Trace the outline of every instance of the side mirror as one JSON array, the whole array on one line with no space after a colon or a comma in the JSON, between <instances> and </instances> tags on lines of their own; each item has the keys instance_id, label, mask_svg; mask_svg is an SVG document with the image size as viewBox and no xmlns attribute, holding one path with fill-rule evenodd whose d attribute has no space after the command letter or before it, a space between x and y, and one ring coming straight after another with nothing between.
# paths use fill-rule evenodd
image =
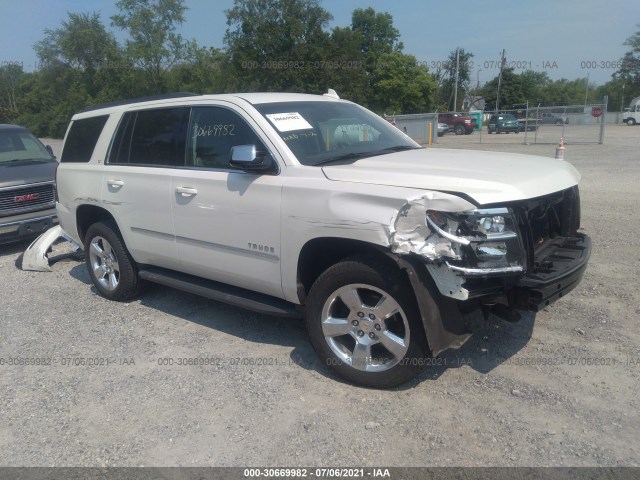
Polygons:
<instances>
[{"instance_id":1,"label":"side mirror","mask_svg":"<svg viewBox=\"0 0 640 480\"><path fill-rule=\"evenodd\" d=\"M244 170L257 171L271 170L273 167L273 160L268 153L258 152L255 145L239 145L231 148L230 159L230 166Z\"/></svg>"},{"instance_id":2,"label":"side mirror","mask_svg":"<svg viewBox=\"0 0 640 480\"><path fill-rule=\"evenodd\" d=\"M54 159L56 159L56 155L55 157L52 147L50 145L46 145L45 147L46 149L51 155Z\"/></svg>"}]
</instances>

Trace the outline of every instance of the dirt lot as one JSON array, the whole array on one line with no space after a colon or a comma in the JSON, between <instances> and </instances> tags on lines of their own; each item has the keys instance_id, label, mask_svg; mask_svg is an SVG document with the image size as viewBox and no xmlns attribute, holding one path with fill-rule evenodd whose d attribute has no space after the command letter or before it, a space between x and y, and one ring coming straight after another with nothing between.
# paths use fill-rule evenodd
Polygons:
<instances>
[{"instance_id":1,"label":"dirt lot","mask_svg":"<svg viewBox=\"0 0 640 480\"><path fill-rule=\"evenodd\" d=\"M159 286L150 286L142 297L130 303L112 303L95 294L83 263L65 255L69 248L58 244L52 255L57 258L52 273L22 272L14 266L26 243L0 246L0 359L0 465L11 466L316 466L507 466L640 466L640 333L640 224L638 215L640 171L640 127L608 127L605 145L567 145L566 158L582 172L583 229L593 237L594 251L584 281L572 294L537 315L527 314L518 324L472 318L475 335L462 349L445 354L415 382L393 391L371 391L338 382L315 358L301 321L268 318ZM554 156L553 145L478 144L476 138L445 136L436 148L470 148ZM176 365L181 358L211 359L211 365ZM268 365L241 365L258 361Z\"/></svg>"}]
</instances>

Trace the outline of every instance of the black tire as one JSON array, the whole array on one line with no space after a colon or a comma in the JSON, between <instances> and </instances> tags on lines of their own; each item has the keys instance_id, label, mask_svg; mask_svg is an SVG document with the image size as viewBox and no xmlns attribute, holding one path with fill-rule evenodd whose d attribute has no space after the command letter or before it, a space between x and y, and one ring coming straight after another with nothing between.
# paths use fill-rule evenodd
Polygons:
<instances>
[{"instance_id":1,"label":"black tire","mask_svg":"<svg viewBox=\"0 0 640 480\"><path fill-rule=\"evenodd\" d=\"M515 133L518 134L520 133L520 130L516 130Z\"/></svg>"},{"instance_id":2,"label":"black tire","mask_svg":"<svg viewBox=\"0 0 640 480\"><path fill-rule=\"evenodd\" d=\"M627 121L627 125L629 126L633 126L637 123L636 122L634 118L629 118Z\"/></svg>"},{"instance_id":3,"label":"black tire","mask_svg":"<svg viewBox=\"0 0 640 480\"><path fill-rule=\"evenodd\" d=\"M100 294L107 299L117 301L125 301L137 295L140 287L140 282L136 265L126 248L116 224L112 221L106 221L91 225L86 234L84 245L86 265L94 285Z\"/></svg>"},{"instance_id":4,"label":"black tire","mask_svg":"<svg viewBox=\"0 0 640 480\"><path fill-rule=\"evenodd\" d=\"M556 120L555 125L559 125L558 126L563 124L563 121L561 120Z\"/></svg>"},{"instance_id":5,"label":"black tire","mask_svg":"<svg viewBox=\"0 0 640 480\"><path fill-rule=\"evenodd\" d=\"M422 371L427 356L428 348L418 308L410 284L397 267L390 263L369 255L358 255L340 262L327 269L314 283L307 298L305 320L309 336L315 352L327 366L341 377L355 384L371 388L388 388L400 385L414 378ZM346 302L354 302L351 309Z\"/></svg>"},{"instance_id":6,"label":"black tire","mask_svg":"<svg viewBox=\"0 0 640 480\"><path fill-rule=\"evenodd\" d=\"M465 127L462 125L456 125L454 128L454 133L457 135L461 135L465 134Z\"/></svg>"}]
</instances>

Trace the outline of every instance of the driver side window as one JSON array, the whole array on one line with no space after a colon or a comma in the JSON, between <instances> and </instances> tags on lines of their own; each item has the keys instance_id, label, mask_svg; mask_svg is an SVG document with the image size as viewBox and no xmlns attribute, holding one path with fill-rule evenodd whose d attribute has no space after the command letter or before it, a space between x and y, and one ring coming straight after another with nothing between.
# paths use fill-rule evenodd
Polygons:
<instances>
[{"instance_id":1,"label":"driver side window","mask_svg":"<svg viewBox=\"0 0 640 480\"><path fill-rule=\"evenodd\" d=\"M231 148L235 146L253 144L259 150L265 151L263 144L249 125L236 113L223 107L197 107L192 109L187 150L187 166L216 169L232 169L229 164Z\"/></svg>"}]
</instances>

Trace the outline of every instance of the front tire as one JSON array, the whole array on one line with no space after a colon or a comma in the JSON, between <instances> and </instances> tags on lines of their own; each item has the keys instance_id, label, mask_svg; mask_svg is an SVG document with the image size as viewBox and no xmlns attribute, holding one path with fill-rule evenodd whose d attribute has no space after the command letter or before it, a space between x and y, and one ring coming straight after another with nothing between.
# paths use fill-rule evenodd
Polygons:
<instances>
[{"instance_id":1,"label":"front tire","mask_svg":"<svg viewBox=\"0 0 640 480\"><path fill-rule=\"evenodd\" d=\"M627 123L628 126L634 126L636 123L635 119L631 118L629 118L626 123Z\"/></svg>"},{"instance_id":2,"label":"front tire","mask_svg":"<svg viewBox=\"0 0 640 480\"><path fill-rule=\"evenodd\" d=\"M465 127L461 125L457 125L454 127L454 131L456 135L461 135L465 134Z\"/></svg>"},{"instance_id":3,"label":"front tire","mask_svg":"<svg viewBox=\"0 0 640 480\"><path fill-rule=\"evenodd\" d=\"M88 230L84 241L85 260L90 276L96 288L101 295L109 300L124 301L134 297L138 292L140 283L136 265L126 248L115 223L110 221L93 224Z\"/></svg>"},{"instance_id":4,"label":"front tire","mask_svg":"<svg viewBox=\"0 0 640 480\"><path fill-rule=\"evenodd\" d=\"M370 388L388 388L403 384L417 376L425 365L428 349L417 305L410 286L397 267L370 256L355 256L334 265L321 274L312 287L307 300L305 319L309 336L314 349L322 361L333 371L350 382Z\"/></svg>"}]
</instances>

